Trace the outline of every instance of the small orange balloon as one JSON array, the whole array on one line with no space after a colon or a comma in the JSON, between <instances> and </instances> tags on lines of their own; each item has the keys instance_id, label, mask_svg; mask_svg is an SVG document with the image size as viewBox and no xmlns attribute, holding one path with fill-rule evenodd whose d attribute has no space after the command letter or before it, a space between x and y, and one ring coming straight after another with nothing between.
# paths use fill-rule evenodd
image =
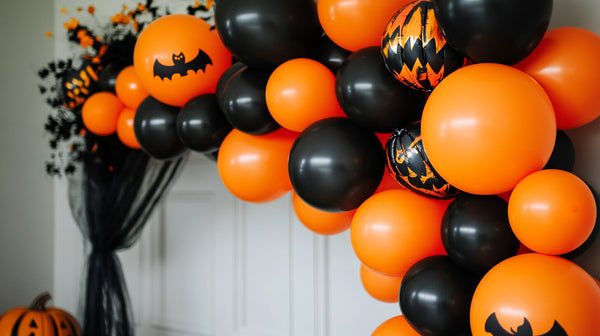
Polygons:
<instances>
[{"instance_id":1,"label":"small orange balloon","mask_svg":"<svg viewBox=\"0 0 600 336\"><path fill-rule=\"evenodd\" d=\"M217 83L220 77L232 64L232 56L223 44L217 32L207 22L200 18L192 15L178 14L170 14L157 19L149 24L139 35L134 50L134 68L144 88L156 99L168 105L181 107L192 98L202 94L215 92Z\"/></svg>"},{"instance_id":2,"label":"small orange balloon","mask_svg":"<svg viewBox=\"0 0 600 336\"><path fill-rule=\"evenodd\" d=\"M218 170L222 181L229 191L241 200L258 203L268 202L281 197L292 189L288 171L288 159L291 148L298 134L285 129L281 129L269 134L257 136L247 134L234 128L225 138L220 146L217 161Z\"/></svg>"},{"instance_id":3,"label":"small orange balloon","mask_svg":"<svg viewBox=\"0 0 600 336\"><path fill-rule=\"evenodd\" d=\"M560 27L548 31L534 51L526 58L515 66L534 77L547 93L554 106L558 129L568 129L578 127L588 123L600 116L600 103L598 99L597 86L600 79L600 64L597 57L600 53L600 36L590 31L581 28L571 27Z\"/></svg>"},{"instance_id":4,"label":"small orange balloon","mask_svg":"<svg viewBox=\"0 0 600 336\"><path fill-rule=\"evenodd\" d=\"M371 336L422 336L413 328L412 328L405 318L401 315L400 315L387 320L383 323L373 332Z\"/></svg>"},{"instance_id":5,"label":"small orange balloon","mask_svg":"<svg viewBox=\"0 0 600 336\"><path fill-rule=\"evenodd\" d=\"M425 150L433 167L447 182L459 189L469 193L486 195L499 194L509 191L524 177L544 167L553 152L556 136L556 123L551 102L542 88L531 76L514 68L502 64L482 63L468 66L455 71L443 80L432 92L425 106L421 123L422 139Z\"/></svg>"},{"instance_id":6,"label":"small orange balloon","mask_svg":"<svg viewBox=\"0 0 600 336\"><path fill-rule=\"evenodd\" d=\"M416 262L428 256L446 254L441 239L441 224L443 215L450 201L433 199L419 195L407 189L391 189L374 194L359 206L353 218L350 231L352 246L357 256L363 264L376 272L390 276L401 276Z\"/></svg>"},{"instance_id":7,"label":"small orange balloon","mask_svg":"<svg viewBox=\"0 0 600 336\"><path fill-rule=\"evenodd\" d=\"M393 15L412 0L369 1L367 0L319 0L317 3L318 17L323 29L328 37L336 44L341 47L350 51L356 51L363 48L371 46L380 46L385 27Z\"/></svg>"},{"instance_id":8,"label":"small orange balloon","mask_svg":"<svg viewBox=\"0 0 600 336\"><path fill-rule=\"evenodd\" d=\"M336 234L345 231L350 227L353 216L356 210L354 210L343 212L327 212L313 207L302 200L295 191L292 191L292 202L295 213L300 221L309 229L317 234L328 235Z\"/></svg>"},{"instance_id":9,"label":"small orange balloon","mask_svg":"<svg viewBox=\"0 0 600 336\"><path fill-rule=\"evenodd\" d=\"M133 126L134 122L135 110L125 107L121 112L118 118L117 123L117 133L118 137L123 144L131 148L136 149L141 149L141 147L135 136Z\"/></svg>"},{"instance_id":10,"label":"small orange balloon","mask_svg":"<svg viewBox=\"0 0 600 336\"><path fill-rule=\"evenodd\" d=\"M399 301L399 292L402 280L403 277L389 276L378 273L361 264L360 271L360 275L363 286L367 293L377 300L388 303L395 303Z\"/></svg>"},{"instance_id":11,"label":"small orange balloon","mask_svg":"<svg viewBox=\"0 0 600 336\"><path fill-rule=\"evenodd\" d=\"M597 208L593 193L584 181L572 173L563 170L549 169L536 172L526 177L517 184L510 197L508 204L508 216L511 228L518 239L530 249L540 253L558 255L570 252L584 243L593 231L596 222Z\"/></svg>"},{"instance_id":12,"label":"small orange balloon","mask_svg":"<svg viewBox=\"0 0 600 336\"><path fill-rule=\"evenodd\" d=\"M312 123L325 118L346 116L338 102L335 89L335 75L324 65L314 60L303 58L298 58L287 61L276 68L270 76L267 83L265 93L266 103L269 111L274 120L283 127L299 133Z\"/></svg>"},{"instance_id":13,"label":"small orange balloon","mask_svg":"<svg viewBox=\"0 0 600 336\"><path fill-rule=\"evenodd\" d=\"M94 134L104 136L112 134L117 130L117 119L124 106L119 98L115 94L108 92L97 92L89 97L84 103L82 107L82 117L83 123L88 130Z\"/></svg>"},{"instance_id":14,"label":"small orange balloon","mask_svg":"<svg viewBox=\"0 0 600 336\"><path fill-rule=\"evenodd\" d=\"M489 336L491 331L495 331L494 335L513 335L515 330L528 330L527 335L560 335L579 336L600 335L600 324L597 319L600 314L600 289L590 275L576 264L560 257L531 253L516 256L503 261L490 270L480 282L473 296L470 314L472 336Z\"/></svg>"},{"instance_id":15,"label":"small orange balloon","mask_svg":"<svg viewBox=\"0 0 600 336\"><path fill-rule=\"evenodd\" d=\"M116 94L126 106L136 110L139 105L148 95L148 93L141 83L135 71L133 66L128 66L119 72L115 81L115 88Z\"/></svg>"}]
</instances>

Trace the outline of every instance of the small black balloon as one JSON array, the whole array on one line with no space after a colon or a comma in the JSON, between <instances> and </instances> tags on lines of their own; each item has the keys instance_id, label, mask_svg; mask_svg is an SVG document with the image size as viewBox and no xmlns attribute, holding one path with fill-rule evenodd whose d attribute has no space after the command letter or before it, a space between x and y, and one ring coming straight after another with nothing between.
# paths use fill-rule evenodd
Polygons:
<instances>
[{"instance_id":1,"label":"small black balloon","mask_svg":"<svg viewBox=\"0 0 600 336\"><path fill-rule=\"evenodd\" d=\"M216 98L219 102L223 97L223 91L224 89L227 85L230 79L235 73L244 68L248 66L240 62L236 62L223 73L220 77L217 83L215 94L216 94Z\"/></svg>"},{"instance_id":2,"label":"small black balloon","mask_svg":"<svg viewBox=\"0 0 600 336\"><path fill-rule=\"evenodd\" d=\"M215 94L205 94L193 98L186 103L178 113L176 121L176 127L177 133L182 143L192 150L200 152L209 152L217 150L220 146L225 137L232 129L232 127L223 114L218 106Z\"/></svg>"},{"instance_id":3,"label":"small black balloon","mask_svg":"<svg viewBox=\"0 0 600 336\"><path fill-rule=\"evenodd\" d=\"M291 150L288 163L290 179L293 187L299 197L312 206L325 211L336 212L353 210L374 193L382 179L385 167L385 155L383 149L376 135L347 118L328 118L316 122L306 128L297 138Z\"/></svg>"},{"instance_id":4,"label":"small black balloon","mask_svg":"<svg viewBox=\"0 0 600 336\"><path fill-rule=\"evenodd\" d=\"M481 195L461 194L450 203L443 216L441 234L444 247L450 257L459 265L477 275L482 276L499 262L516 255L521 244L512 231L508 218L508 202L496 195Z\"/></svg>"},{"instance_id":5,"label":"small black balloon","mask_svg":"<svg viewBox=\"0 0 600 336\"><path fill-rule=\"evenodd\" d=\"M402 128L421 118L422 113L426 98L425 93L411 89L397 81L386 68L379 47L367 47L354 52L343 64L339 69L335 82L337 99L346 115L358 124L374 132L381 133L390 133L398 128Z\"/></svg>"},{"instance_id":6,"label":"small black balloon","mask_svg":"<svg viewBox=\"0 0 600 336\"><path fill-rule=\"evenodd\" d=\"M141 102L136 111L133 125L135 135L143 151L155 159L166 160L174 159L183 155L188 151L187 147L182 143L177 134L176 127L176 118L180 108L161 103L150 95Z\"/></svg>"},{"instance_id":7,"label":"small black balloon","mask_svg":"<svg viewBox=\"0 0 600 336\"><path fill-rule=\"evenodd\" d=\"M335 74L342 65L347 58L353 53L335 44L327 35L323 34L320 39L319 44L312 58L317 61L324 65L329 69Z\"/></svg>"},{"instance_id":8,"label":"small black balloon","mask_svg":"<svg viewBox=\"0 0 600 336\"><path fill-rule=\"evenodd\" d=\"M112 63L105 66L100 72L98 78L98 83L100 90L115 93L115 86L117 77L122 69L121 67L114 63Z\"/></svg>"},{"instance_id":9,"label":"small black balloon","mask_svg":"<svg viewBox=\"0 0 600 336\"><path fill-rule=\"evenodd\" d=\"M235 128L245 133L253 135L262 135L270 133L281 128L281 127L273 118L268 110L265 95L266 85L271 73L267 71L259 70L246 67L242 67L233 73L223 88L221 97L218 101L220 107L230 124Z\"/></svg>"},{"instance_id":10,"label":"small black balloon","mask_svg":"<svg viewBox=\"0 0 600 336\"><path fill-rule=\"evenodd\" d=\"M574 166L575 158L575 151L573 143L570 138L565 132L561 130L557 130L557 133L555 145L553 151L549 160L544 167L544 169L558 169L570 172L572 172Z\"/></svg>"},{"instance_id":11,"label":"small black balloon","mask_svg":"<svg viewBox=\"0 0 600 336\"><path fill-rule=\"evenodd\" d=\"M423 336L464 336L471 335L469 322L470 310L470 304L479 279L457 265L447 256L431 256L423 259L414 264L405 274L402 281L399 296L400 309L408 322Z\"/></svg>"},{"instance_id":12,"label":"small black balloon","mask_svg":"<svg viewBox=\"0 0 600 336\"><path fill-rule=\"evenodd\" d=\"M224 44L235 57L248 66L271 70L288 60L303 57L308 57L317 44L322 32L317 15L316 4L315 0L251 0L220 0L215 3L215 22L217 30Z\"/></svg>"},{"instance_id":13,"label":"small black balloon","mask_svg":"<svg viewBox=\"0 0 600 336\"><path fill-rule=\"evenodd\" d=\"M522 60L532 52L542 39L548 27L552 14L553 0L433 0L436 18L448 43L456 50L478 63L489 62L513 65Z\"/></svg>"}]
</instances>

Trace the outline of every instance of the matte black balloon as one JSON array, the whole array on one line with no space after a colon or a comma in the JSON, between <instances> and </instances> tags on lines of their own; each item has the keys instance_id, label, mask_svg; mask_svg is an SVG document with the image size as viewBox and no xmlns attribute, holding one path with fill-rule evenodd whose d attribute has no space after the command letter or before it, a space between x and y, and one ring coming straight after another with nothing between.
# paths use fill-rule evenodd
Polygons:
<instances>
[{"instance_id":1,"label":"matte black balloon","mask_svg":"<svg viewBox=\"0 0 600 336\"><path fill-rule=\"evenodd\" d=\"M220 107L230 124L235 128L243 132L254 135L264 135L272 132L282 127L273 119L268 109L266 104L265 91L267 82L270 76L270 72L266 71L253 69L248 67L243 67L233 74L223 88L221 99L218 100Z\"/></svg>"},{"instance_id":2,"label":"matte black balloon","mask_svg":"<svg viewBox=\"0 0 600 336\"><path fill-rule=\"evenodd\" d=\"M115 89L116 79L122 68L117 65L118 64L112 63L114 64L109 64L102 69L99 74L98 79L98 83L100 90L115 93Z\"/></svg>"},{"instance_id":3,"label":"matte black balloon","mask_svg":"<svg viewBox=\"0 0 600 336\"><path fill-rule=\"evenodd\" d=\"M513 65L522 60L532 52L542 39L548 27L552 14L553 0L434 0L436 17L448 43L456 50L478 63L491 62Z\"/></svg>"},{"instance_id":4,"label":"matte black balloon","mask_svg":"<svg viewBox=\"0 0 600 336\"><path fill-rule=\"evenodd\" d=\"M339 103L346 115L358 124L374 132L381 133L390 133L398 128L402 128L421 118L426 96L425 93L411 89L397 81L386 68L379 47L368 47L354 52L339 69L336 79L336 95Z\"/></svg>"},{"instance_id":5,"label":"matte black balloon","mask_svg":"<svg viewBox=\"0 0 600 336\"><path fill-rule=\"evenodd\" d=\"M442 220L442 243L449 256L459 265L477 275L482 276L499 262L516 255L521 244L514 234L510 226L508 218L508 203L500 197L495 195L484 196L467 194L461 194L451 202L446 211Z\"/></svg>"},{"instance_id":6,"label":"matte black balloon","mask_svg":"<svg viewBox=\"0 0 600 336\"><path fill-rule=\"evenodd\" d=\"M588 250L595 242L600 232L600 215L597 215L595 225L592 232L586 241L580 246L574 250L568 253L559 256L569 260L572 260L580 256ZM586 183L592 192L596 202L597 210L597 214L600 214L600 199L598 194L595 190L590 184L586 182Z\"/></svg>"},{"instance_id":7,"label":"matte black balloon","mask_svg":"<svg viewBox=\"0 0 600 336\"><path fill-rule=\"evenodd\" d=\"M383 176L385 165L385 156L383 148L376 135L346 118L328 118L316 122L305 129L298 137L291 150L289 158L289 173L292 185L299 197L315 208L331 212L348 211L356 208L365 200L372 195L379 185Z\"/></svg>"},{"instance_id":8,"label":"matte black balloon","mask_svg":"<svg viewBox=\"0 0 600 336\"><path fill-rule=\"evenodd\" d=\"M555 145L553 151L549 160L544 167L544 169L558 169L570 172L572 172L574 166L575 158L575 151L573 143L570 138L565 132L561 130L557 130L557 135Z\"/></svg>"},{"instance_id":9,"label":"matte black balloon","mask_svg":"<svg viewBox=\"0 0 600 336\"><path fill-rule=\"evenodd\" d=\"M223 97L223 91L226 86L233 75L240 70L248 66L240 62L236 62L223 73L219 79L217 83L215 94L216 94L216 98L219 102Z\"/></svg>"},{"instance_id":10,"label":"matte black balloon","mask_svg":"<svg viewBox=\"0 0 600 336\"><path fill-rule=\"evenodd\" d=\"M209 152L217 150L228 133L233 129L218 106L215 94L205 94L193 98L183 106L177 116L176 123L176 127L177 133L182 143L192 150L200 152Z\"/></svg>"},{"instance_id":11,"label":"matte black balloon","mask_svg":"<svg viewBox=\"0 0 600 336\"><path fill-rule=\"evenodd\" d=\"M181 156L187 152L187 147L182 143L177 134L176 127L176 119L179 111L179 107L170 106L160 102L151 96L147 96L138 107L135 114L133 126L135 135L143 151L154 158L164 160L170 160Z\"/></svg>"},{"instance_id":12,"label":"matte black balloon","mask_svg":"<svg viewBox=\"0 0 600 336\"><path fill-rule=\"evenodd\" d=\"M407 321L423 336L464 336L471 335L469 321L471 300L479 279L457 265L447 256L432 256L423 259L413 265L404 275L399 294L399 300L400 308Z\"/></svg>"},{"instance_id":13,"label":"matte black balloon","mask_svg":"<svg viewBox=\"0 0 600 336\"><path fill-rule=\"evenodd\" d=\"M342 48L336 44L326 35L322 34L316 51L312 57L315 60L329 68L335 75L345 60L352 54L352 52Z\"/></svg>"},{"instance_id":14,"label":"matte black balloon","mask_svg":"<svg viewBox=\"0 0 600 336\"><path fill-rule=\"evenodd\" d=\"M282 63L293 58L308 57L317 44L322 32L317 15L315 0L220 0L215 3L215 22L217 30L224 44L232 54L245 64L251 67L272 70Z\"/></svg>"}]
</instances>

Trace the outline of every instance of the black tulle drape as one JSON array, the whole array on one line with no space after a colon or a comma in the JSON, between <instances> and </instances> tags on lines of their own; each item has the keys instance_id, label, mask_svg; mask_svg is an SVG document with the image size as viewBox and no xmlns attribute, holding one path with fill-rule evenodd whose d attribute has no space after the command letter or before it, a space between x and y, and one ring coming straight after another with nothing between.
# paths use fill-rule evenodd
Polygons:
<instances>
[{"instance_id":1,"label":"black tulle drape","mask_svg":"<svg viewBox=\"0 0 600 336\"><path fill-rule=\"evenodd\" d=\"M153 159L140 150L134 150L123 146L116 137L99 138L100 143L98 147L106 151L102 161L95 157L84 157L81 163L69 180L69 203L75 220L91 247L85 271L84 285L82 333L86 336L130 336L134 335L131 307L122 269L116 251L130 247L137 241L148 218L177 175L185 160L185 157L167 161Z\"/></svg>"}]
</instances>

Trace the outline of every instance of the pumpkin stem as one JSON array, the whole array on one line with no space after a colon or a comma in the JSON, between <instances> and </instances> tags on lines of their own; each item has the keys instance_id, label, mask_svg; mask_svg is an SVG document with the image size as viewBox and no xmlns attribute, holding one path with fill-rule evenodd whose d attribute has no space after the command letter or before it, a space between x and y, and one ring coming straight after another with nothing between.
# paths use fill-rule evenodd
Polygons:
<instances>
[{"instance_id":1,"label":"pumpkin stem","mask_svg":"<svg viewBox=\"0 0 600 336\"><path fill-rule=\"evenodd\" d=\"M35 298L29 307L30 310L43 311L47 310L46 309L46 303L52 298L50 294L47 292L43 292Z\"/></svg>"}]
</instances>

